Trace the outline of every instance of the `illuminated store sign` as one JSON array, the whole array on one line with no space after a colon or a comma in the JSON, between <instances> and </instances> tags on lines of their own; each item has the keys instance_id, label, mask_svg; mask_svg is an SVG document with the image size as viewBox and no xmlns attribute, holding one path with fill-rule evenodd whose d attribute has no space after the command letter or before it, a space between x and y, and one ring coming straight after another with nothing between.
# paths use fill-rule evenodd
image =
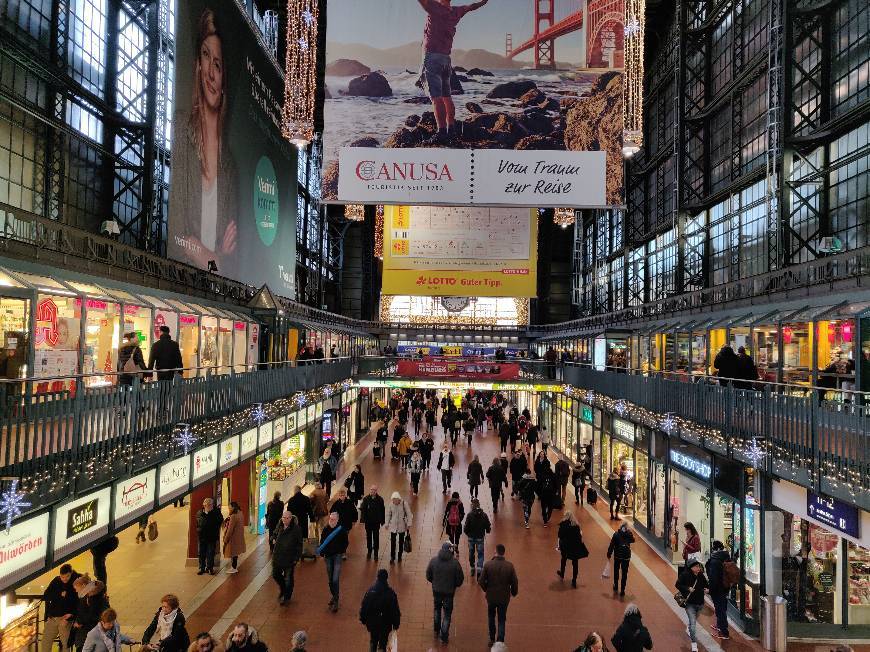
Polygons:
<instances>
[{"instance_id":1,"label":"illuminated store sign","mask_svg":"<svg viewBox=\"0 0 870 652\"><path fill-rule=\"evenodd\" d=\"M712 466L707 462L696 458L677 450L671 449L670 454L670 460L673 465L678 467L695 475L706 480L710 479L712 475Z\"/></svg>"}]
</instances>

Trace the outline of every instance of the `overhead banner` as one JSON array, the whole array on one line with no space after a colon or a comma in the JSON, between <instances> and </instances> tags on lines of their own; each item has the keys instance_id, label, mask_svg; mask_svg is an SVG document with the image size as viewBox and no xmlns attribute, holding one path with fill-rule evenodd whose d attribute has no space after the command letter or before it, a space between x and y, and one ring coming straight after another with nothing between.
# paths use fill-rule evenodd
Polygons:
<instances>
[{"instance_id":1,"label":"overhead banner","mask_svg":"<svg viewBox=\"0 0 870 652\"><path fill-rule=\"evenodd\" d=\"M520 365L516 363L477 361L428 360L398 360L398 376L419 377L438 377L451 378L460 377L481 380L511 380L519 377Z\"/></svg>"},{"instance_id":2,"label":"overhead banner","mask_svg":"<svg viewBox=\"0 0 870 652\"><path fill-rule=\"evenodd\" d=\"M217 0L187 0L177 4L175 59L175 110L173 116L172 169L167 249L169 257L205 270L213 260L218 274L258 286L265 283L278 294L294 297L297 193L296 155L293 147L281 136L281 121L284 86L282 71L267 57L253 26L237 3Z\"/></svg>"},{"instance_id":3,"label":"overhead banner","mask_svg":"<svg viewBox=\"0 0 870 652\"><path fill-rule=\"evenodd\" d=\"M537 211L520 208L435 207L423 206L386 206L385 211L383 243L383 278L382 293L388 295L535 297L537 286Z\"/></svg>"},{"instance_id":4,"label":"overhead banner","mask_svg":"<svg viewBox=\"0 0 870 652\"><path fill-rule=\"evenodd\" d=\"M487 2L424 0L330 0L327 6L325 126L323 136L323 200L342 203L491 205L595 208L624 205L622 156L624 1L600 3L555 2L555 11L536 16L536 0L494 0Z\"/></svg>"}]
</instances>

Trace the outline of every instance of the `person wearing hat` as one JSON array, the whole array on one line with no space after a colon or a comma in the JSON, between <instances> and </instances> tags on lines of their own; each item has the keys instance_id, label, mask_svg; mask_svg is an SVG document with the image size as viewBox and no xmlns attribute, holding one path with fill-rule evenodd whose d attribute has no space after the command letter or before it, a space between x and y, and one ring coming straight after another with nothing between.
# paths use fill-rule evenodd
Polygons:
<instances>
[{"instance_id":1,"label":"person wearing hat","mask_svg":"<svg viewBox=\"0 0 870 652\"><path fill-rule=\"evenodd\" d=\"M426 579L432 586L434 605L434 618L433 627L435 636L439 637L442 642L446 644L449 639L449 630L452 616L454 595L457 588L464 583L464 574L461 565L454 555L454 545L449 541L443 543L437 555L430 560L426 570Z\"/></svg>"},{"instance_id":2,"label":"person wearing hat","mask_svg":"<svg viewBox=\"0 0 870 652\"><path fill-rule=\"evenodd\" d=\"M297 630L293 635L291 639L292 648L290 652L304 652L308 641L308 637L307 633L303 630Z\"/></svg>"},{"instance_id":3,"label":"person wearing hat","mask_svg":"<svg viewBox=\"0 0 870 652\"><path fill-rule=\"evenodd\" d=\"M359 615L360 622L365 625L370 634L370 652L387 649L387 642L391 632L399 629L401 618L401 613L397 596L395 592L388 584L388 572L385 568L377 571L377 578L374 584L368 589L363 598Z\"/></svg>"},{"instance_id":4,"label":"person wearing hat","mask_svg":"<svg viewBox=\"0 0 870 652\"><path fill-rule=\"evenodd\" d=\"M396 545L398 542L398 560L401 564L404 548L405 538L411 525L413 519L413 515L410 509L402 498L398 491L392 492L390 504L387 506L385 527L390 532L391 546L390 564L395 562L397 549Z\"/></svg>"},{"instance_id":5,"label":"person wearing hat","mask_svg":"<svg viewBox=\"0 0 870 652\"><path fill-rule=\"evenodd\" d=\"M698 648L697 644L696 629L698 616L704 605L705 591L709 586L702 564L697 560L693 559L688 561L686 568L679 575L675 586L685 599L684 607L688 618L688 626L687 631L690 638L692 652L697 652Z\"/></svg>"}]
</instances>

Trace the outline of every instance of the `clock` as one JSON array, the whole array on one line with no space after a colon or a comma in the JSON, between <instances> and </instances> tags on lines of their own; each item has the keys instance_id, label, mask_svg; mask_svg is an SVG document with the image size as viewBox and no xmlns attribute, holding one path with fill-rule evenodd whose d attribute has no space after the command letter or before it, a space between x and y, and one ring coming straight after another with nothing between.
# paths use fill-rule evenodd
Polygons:
<instances>
[{"instance_id":1,"label":"clock","mask_svg":"<svg viewBox=\"0 0 870 652\"><path fill-rule=\"evenodd\" d=\"M450 296L446 296L441 298L441 305L447 312L454 313L459 313L467 307L469 303L469 297Z\"/></svg>"}]
</instances>

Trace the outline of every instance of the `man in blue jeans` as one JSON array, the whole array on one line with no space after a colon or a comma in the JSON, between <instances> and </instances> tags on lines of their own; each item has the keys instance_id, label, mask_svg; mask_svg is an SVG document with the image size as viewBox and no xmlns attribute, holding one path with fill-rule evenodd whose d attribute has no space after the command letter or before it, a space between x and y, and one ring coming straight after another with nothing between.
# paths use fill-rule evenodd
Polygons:
<instances>
[{"instance_id":1,"label":"man in blue jeans","mask_svg":"<svg viewBox=\"0 0 870 652\"><path fill-rule=\"evenodd\" d=\"M485 5L488 0L481 0L469 5L451 7L451 0L417 0L427 14L423 39L423 60L420 78L416 84L427 91L432 101L438 131L429 144L445 144L449 136L455 135L455 108L451 95L451 76L452 72L451 53L457 25L464 15Z\"/></svg>"},{"instance_id":2,"label":"man in blue jeans","mask_svg":"<svg viewBox=\"0 0 870 652\"><path fill-rule=\"evenodd\" d=\"M346 551L349 543L347 531L338 523L338 516L337 512L331 512L329 516L327 525L323 528L320 545L317 550L318 554L324 558L326 566L328 584L331 595L331 599L328 606L333 613L337 612L339 601L339 582L342 558Z\"/></svg>"},{"instance_id":3,"label":"man in blue jeans","mask_svg":"<svg viewBox=\"0 0 870 652\"><path fill-rule=\"evenodd\" d=\"M475 498L471 500L471 510L465 519L464 532L468 538L470 571L472 576L479 575L482 571L484 563L484 539L486 534L490 533L491 529L491 524L487 515L480 506L479 500Z\"/></svg>"},{"instance_id":4,"label":"man in blue jeans","mask_svg":"<svg viewBox=\"0 0 870 652\"><path fill-rule=\"evenodd\" d=\"M706 563L706 568L709 587L709 593L714 606L716 618L713 634L718 639L729 640L729 634L727 617L728 601L728 594L731 588L731 578L726 577L726 564L728 564L730 574L736 574L739 580L739 570L731 559L729 554L722 542L715 539L712 544L712 550L710 558Z\"/></svg>"},{"instance_id":5,"label":"man in blue jeans","mask_svg":"<svg viewBox=\"0 0 870 652\"><path fill-rule=\"evenodd\" d=\"M440 638L443 643L447 643L449 639L449 632L455 591L464 581L464 574L460 563L455 559L453 543L445 542L437 555L430 560L426 570L426 578L432 585L434 604L434 620L433 627L435 636Z\"/></svg>"},{"instance_id":6,"label":"man in blue jeans","mask_svg":"<svg viewBox=\"0 0 870 652\"><path fill-rule=\"evenodd\" d=\"M505 559L505 546L499 543L496 547L496 555L485 564L478 581L486 595L488 610L489 643L490 647L497 641L503 642L505 637L506 613L511 597L516 597L518 593L518 579L513 564ZM498 627L496 628L496 617Z\"/></svg>"}]
</instances>

